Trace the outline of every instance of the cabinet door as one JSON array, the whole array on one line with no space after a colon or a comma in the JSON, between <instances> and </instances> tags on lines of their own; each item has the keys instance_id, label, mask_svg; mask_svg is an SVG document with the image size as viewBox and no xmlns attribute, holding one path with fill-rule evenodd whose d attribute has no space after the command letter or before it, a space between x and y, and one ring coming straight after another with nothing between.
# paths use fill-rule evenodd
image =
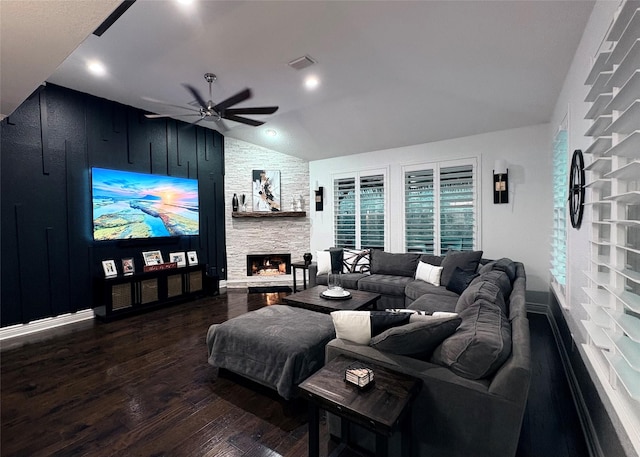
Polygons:
<instances>
[{"instance_id":1,"label":"cabinet door","mask_svg":"<svg viewBox=\"0 0 640 457\"><path fill-rule=\"evenodd\" d=\"M114 311L120 310L132 307L134 303L134 296L132 284L131 282L125 282L127 283L113 284L111 287L111 310Z\"/></svg>"}]
</instances>

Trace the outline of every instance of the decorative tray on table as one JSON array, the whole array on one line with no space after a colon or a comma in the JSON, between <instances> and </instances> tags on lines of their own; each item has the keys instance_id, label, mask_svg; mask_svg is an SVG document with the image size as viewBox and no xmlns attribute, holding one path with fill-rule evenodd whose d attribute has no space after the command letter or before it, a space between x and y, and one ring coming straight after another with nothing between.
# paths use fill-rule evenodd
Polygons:
<instances>
[{"instance_id":1,"label":"decorative tray on table","mask_svg":"<svg viewBox=\"0 0 640 457\"><path fill-rule=\"evenodd\" d=\"M344 300L352 298L350 291L343 289L328 289L319 295L323 298L333 300Z\"/></svg>"}]
</instances>

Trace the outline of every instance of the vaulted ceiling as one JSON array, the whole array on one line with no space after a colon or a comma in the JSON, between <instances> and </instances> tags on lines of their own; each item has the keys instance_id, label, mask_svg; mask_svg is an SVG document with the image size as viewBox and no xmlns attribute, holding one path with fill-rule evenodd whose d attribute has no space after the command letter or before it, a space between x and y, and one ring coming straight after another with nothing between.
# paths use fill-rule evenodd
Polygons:
<instances>
[{"instance_id":1,"label":"vaulted ceiling","mask_svg":"<svg viewBox=\"0 0 640 457\"><path fill-rule=\"evenodd\" d=\"M187 83L198 88L208 100L208 88L203 76L208 71L216 74L212 98L216 103L249 86L254 96L235 107L277 105L281 108L273 115L246 116L267 122L258 128L228 121L226 135L309 160L410 145L548 122L594 2L577 0L561 1L516 0L502 1L252 1L194 0L190 5L173 0L138 0L101 36L89 34L118 6L119 1L24 1L2 0L1 96L3 114L8 115L39 83L45 81L190 122L198 118L178 116L189 112L194 97L181 85ZM33 10L9 30L6 4L12 4L13 14L27 6ZM103 77L90 76L85 67L90 59L99 59L107 69ZM32 36L24 33L28 16L49 20ZM317 63L301 70L292 69L287 63L308 54ZM25 76L38 81L25 95L14 88ZM312 74L321 82L315 90L307 90L302 82ZM217 129L215 122L202 121L198 124ZM265 135L267 128L277 131L275 138ZM49 58L65 54L62 59Z\"/></svg>"}]
</instances>

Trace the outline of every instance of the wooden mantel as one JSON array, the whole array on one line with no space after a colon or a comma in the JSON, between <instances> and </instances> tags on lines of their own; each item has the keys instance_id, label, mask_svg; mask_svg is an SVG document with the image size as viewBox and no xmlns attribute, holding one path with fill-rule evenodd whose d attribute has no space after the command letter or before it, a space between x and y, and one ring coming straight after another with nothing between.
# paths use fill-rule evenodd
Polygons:
<instances>
[{"instance_id":1,"label":"wooden mantel","mask_svg":"<svg viewBox=\"0 0 640 457\"><path fill-rule=\"evenodd\" d=\"M252 212L239 212L235 211L237 212L232 212L232 218L262 218L285 217L306 217L306 211L288 211L262 212L258 211Z\"/></svg>"}]
</instances>

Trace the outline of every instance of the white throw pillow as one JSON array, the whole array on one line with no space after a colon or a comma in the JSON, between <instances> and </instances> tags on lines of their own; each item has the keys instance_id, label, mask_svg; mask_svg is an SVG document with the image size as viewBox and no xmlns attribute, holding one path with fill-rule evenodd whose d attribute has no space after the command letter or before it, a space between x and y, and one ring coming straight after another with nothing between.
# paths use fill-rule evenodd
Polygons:
<instances>
[{"instance_id":1,"label":"white throw pillow","mask_svg":"<svg viewBox=\"0 0 640 457\"><path fill-rule=\"evenodd\" d=\"M421 280L429 283L435 286L440 286L440 279L443 268L436 266L420 261L416 270L415 279Z\"/></svg>"},{"instance_id":2,"label":"white throw pillow","mask_svg":"<svg viewBox=\"0 0 640 457\"><path fill-rule=\"evenodd\" d=\"M317 251L316 257L317 263L317 275L326 274L331 273L331 256L329 251Z\"/></svg>"},{"instance_id":3,"label":"white throw pillow","mask_svg":"<svg viewBox=\"0 0 640 457\"><path fill-rule=\"evenodd\" d=\"M331 312L331 316L334 324L337 338L351 341L360 344L368 344L371 339L371 326L370 313L366 311L358 311L343 310Z\"/></svg>"}]
</instances>

